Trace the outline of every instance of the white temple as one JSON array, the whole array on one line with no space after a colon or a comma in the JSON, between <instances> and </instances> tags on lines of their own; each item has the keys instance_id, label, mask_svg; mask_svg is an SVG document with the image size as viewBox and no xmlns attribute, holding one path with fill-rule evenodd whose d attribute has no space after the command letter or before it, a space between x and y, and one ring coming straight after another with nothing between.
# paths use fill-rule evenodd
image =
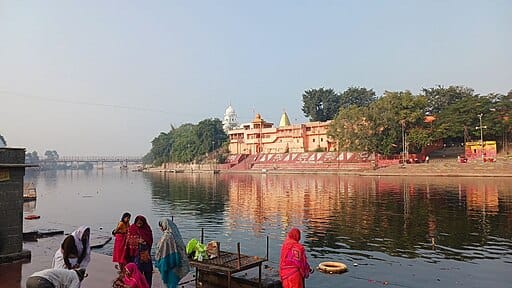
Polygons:
<instances>
[{"instance_id":1,"label":"white temple","mask_svg":"<svg viewBox=\"0 0 512 288\"><path fill-rule=\"evenodd\" d=\"M229 130L239 127L239 125L236 113L234 109L233 109L231 105L229 105L226 110L224 116L222 123L223 123L223 128L226 133Z\"/></svg>"}]
</instances>

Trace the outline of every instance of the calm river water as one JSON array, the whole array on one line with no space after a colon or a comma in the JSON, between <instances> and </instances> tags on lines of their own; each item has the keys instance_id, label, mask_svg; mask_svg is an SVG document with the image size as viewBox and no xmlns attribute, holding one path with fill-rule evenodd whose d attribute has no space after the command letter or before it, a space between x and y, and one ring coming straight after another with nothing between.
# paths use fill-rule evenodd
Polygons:
<instances>
[{"instance_id":1,"label":"calm river water","mask_svg":"<svg viewBox=\"0 0 512 288\"><path fill-rule=\"evenodd\" d=\"M173 216L185 240L200 237L201 228L205 228L205 241L219 240L223 250L236 251L236 243L240 241L243 254L266 256L265 237L269 237L269 257L272 264L278 263L281 243L290 227L300 227L311 266L316 266L323 261L339 261L349 265L349 272L339 275L329 275L316 272L307 281L307 287L458 287L511 287L512 275L512 179L502 178L372 177L322 175L228 175L144 173L106 169L106 170L42 172L37 174L27 173L25 182L34 182L38 192L38 201L25 205L25 213L42 215L40 222L29 222L25 226L49 225L69 232L78 225L89 224L93 233L105 234L112 230L124 211L132 212L132 220L136 214L146 215L153 230L155 239L159 239L158 218ZM109 254L112 247L111 243L99 252Z\"/></svg>"}]
</instances>

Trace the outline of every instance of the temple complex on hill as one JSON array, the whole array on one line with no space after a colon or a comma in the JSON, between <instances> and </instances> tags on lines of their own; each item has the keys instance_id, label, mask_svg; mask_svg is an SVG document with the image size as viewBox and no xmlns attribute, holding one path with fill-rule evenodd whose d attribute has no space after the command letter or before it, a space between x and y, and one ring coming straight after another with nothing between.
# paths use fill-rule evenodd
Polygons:
<instances>
[{"instance_id":1,"label":"temple complex on hill","mask_svg":"<svg viewBox=\"0 0 512 288\"><path fill-rule=\"evenodd\" d=\"M233 109L230 105L226 110L223 123L225 127L231 127L225 130L229 138L229 149L232 154L284 153L295 153L319 151L336 151L336 142L328 137L327 134L331 121L323 122L310 122L302 124L291 124L287 113L283 111L278 128L273 123L265 121L258 113L251 122L237 126L233 125L235 121L230 121L230 119L237 119Z\"/></svg>"}]
</instances>

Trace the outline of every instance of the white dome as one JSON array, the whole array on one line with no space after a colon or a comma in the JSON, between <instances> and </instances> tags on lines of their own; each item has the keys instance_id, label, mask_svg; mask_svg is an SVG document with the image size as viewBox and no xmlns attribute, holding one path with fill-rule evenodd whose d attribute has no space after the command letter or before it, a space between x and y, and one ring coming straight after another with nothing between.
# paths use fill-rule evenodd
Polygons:
<instances>
[{"instance_id":1,"label":"white dome","mask_svg":"<svg viewBox=\"0 0 512 288\"><path fill-rule=\"evenodd\" d=\"M225 112L225 116L226 115L234 114L235 112L235 110L231 107L233 106L229 105L226 110Z\"/></svg>"},{"instance_id":2,"label":"white dome","mask_svg":"<svg viewBox=\"0 0 512 288\"><path fill-rule=\"evenodd\" d=\"M227 131L234 128L238 126L237 116L235 111L231 105L229 105L226 109L222 123L223 123L223 128L226 132Z\"/></svg>"}]
</instances>

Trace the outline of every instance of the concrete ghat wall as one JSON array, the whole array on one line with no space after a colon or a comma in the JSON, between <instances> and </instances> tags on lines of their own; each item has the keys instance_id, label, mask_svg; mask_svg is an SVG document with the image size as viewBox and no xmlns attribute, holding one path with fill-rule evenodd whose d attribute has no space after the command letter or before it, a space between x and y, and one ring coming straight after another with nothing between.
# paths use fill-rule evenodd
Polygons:
<instances>
[{"instance_id":1,"label":"concrete ghat wall","mask_svg":"<svg viewBox=\"0 0 512 288\"><path fill-rule=\"evenodd\" d=\"M24 168L25 150L16 148L0 148L0 263L9 262L23 258L22 253L23 198L23 179L25 172Z\"/></svg>"}]
</instances>

